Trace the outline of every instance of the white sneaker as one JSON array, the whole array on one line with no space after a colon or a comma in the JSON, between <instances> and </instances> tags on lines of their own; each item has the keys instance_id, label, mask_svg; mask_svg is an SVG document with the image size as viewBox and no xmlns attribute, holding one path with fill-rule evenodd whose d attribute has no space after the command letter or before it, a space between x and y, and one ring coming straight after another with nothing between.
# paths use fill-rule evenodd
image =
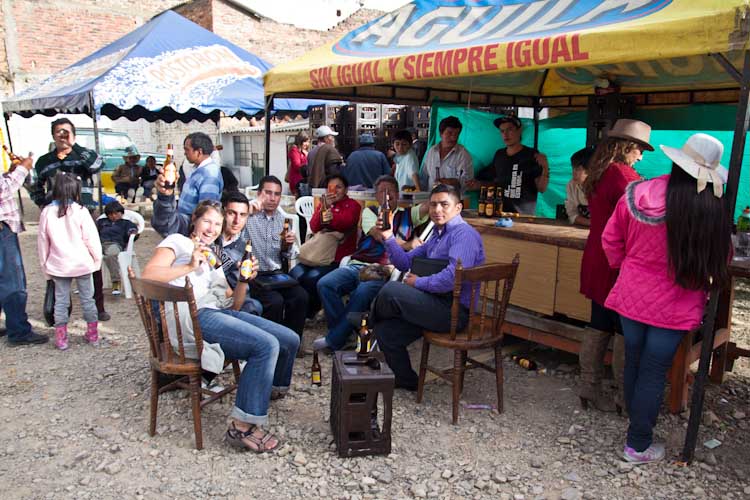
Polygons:
<instances>
[{"instance_id":1,"label":"white sneaker","mask_svg":"<svg viewBox=\"0 0 750 500\"><path fill-rule=\"evenodd\" d=\"M121 295L122 291L121 290L121 283L118 281L113 281L112 284L112 295L115 296Z\"/></svg>"},{"instance_id":2,"label":"white sneaker","mask_svg":"<svg viewBox=\"0 0 750 500\"><path fill-rule=\"evenodd\" d=\"M625 461L636 464L644 464L662 460L665 456L665 447L663 443L652 443L646 450L639 452L625 444L622 456Z\"/></svg>"},{"instance_id":3,"label":"white sneaker","mask_svg":"<svg viewBox=\"0 0 750 500\"><path fill-rule=\"evenodd\" d=\"M202 378L201 383L201 389L207 389L212 392L217 393L222 392L225 388L218 383L216 378L212 379L211 382L207 382L205 378Z\"/></svg>"},{"instance_id":4,"label":"white sneaker","mask_svg":"<svg viewBox=\"0 0 750 500\"><path fill-rule=\"evenodd\" d=\"M324 352L332 352L332 350L327 342L325 337L319 337L313 341L312 346L313 351Z\"/></svg>"}]
</instances>

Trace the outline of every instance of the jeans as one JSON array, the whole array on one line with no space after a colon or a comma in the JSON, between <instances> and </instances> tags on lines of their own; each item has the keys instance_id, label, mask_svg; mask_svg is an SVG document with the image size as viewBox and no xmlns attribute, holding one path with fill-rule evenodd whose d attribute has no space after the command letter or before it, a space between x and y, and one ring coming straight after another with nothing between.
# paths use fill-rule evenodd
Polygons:
<instances>
[{"instance_id":1,"label":"jeans","mask_svg":"<svg viewBox=\"0 0 750 500\"><path fill-rule=\"evenodd\" d=\"M396 386L414 390L417 386L418 376L411 366L407 346L421 337L424 329L436 332L450 332L452 296L434 294L422 291L403 283L395 282L387 282L376 298L374 309L374 330L375 336L388 364L395 375ZM468 311L463 305L460 309L457 329L462 330L468 322Z\"/></svg>"},{"instance_id":2,"label":"jeans","mask_svg":"<svg viewBox=\"0 0 750 500\"><path fill-rule=\"evenodd\" d=\"M204 340L209 343L218 343L228 358L247 361L240 377L236 395L235 405L230 416L242 422L260 425L267 425L268 417L267 413L272 389L287 391L290 385L294 361L299 345L299 337L289 329L260 317L240 311L201 308L197 313Z\"/></svg>"},{"instance_id":3,"label":"jeans","mask_svg":"<svg viewBox=\"0 0 750 500\"><path fill-rule=\"evenodd\" d=\"M118 282L121 280L118 261L118 254L123 251L122 245L116 242L106 241L102 242L103 252L103 259L109 271L112 282Z\"/></svg>"},{"instance_id":4,"label":"jeans","mask_svg":"<svg viewBox=\"0 0 750 500\"><path fill-rule=\"evenodd\" d=\"M262 317L274 322L285 326L296 332L299 337L302 338L305 321L305 313L307 306L308 296L306 291L299 284L291 287L274 290L265 290L259 287L252 287L251 291L252 297L260 301L262 305Z\"/></svg>"},{"instance_id":5,"label":"jeans","mask_svg":"<svg viewBox=\"0 0 750 500\"><path fill-rule=\"evenodd\" d=\"M17 235L4 223L0 222L0 307L6 314L6 327L8 339L14 341L26 338L32 331L26 311L27 295L25 273Z\"/></svg>"},{"instance_id":6,"label":"jeans","mask_svg":"<svg viewBox=\"0 0 750 500\"><path fill-rule=\"evenodd\" d=\"M320 279L332 271L336 269L338 264L334 263L326 266L318 266L314 267L303 264L297 264L289 273L293 278L297 280L302 287L308 293L308 300L306 312L306 317L313 318L320 308L321 304L317 290L317 284Z\"/></svg>"},{"instance_id":7,"label":"jeans","mask_svg":"<svg viewBox=\"0 0 750 500\"><path fill-rule=\"evenodd\" d=\"M245 300L243 304L240 309L242 311L254 315L261 316L263 312L263 307L259 300L252 298L248 292L245 298Z\"/></svg>"},{"instance_id":8,"label":"jeans","mask_svg":"<svg viewBox=\"0 0 750 500\"><path fill-rule=\"evenodd\" d=\"M97 322L98 317L96 305L93 297L94 292L92 273L76 277L59 277L51 276L55 283L55 304L54 309L55 327L67 325L69 318L70 293L72 280L76 280L79 292L79 298L83 312L83 317L87 323Z\"/></svg>"},{"instance_id":9,"label":"jeans","mask_svg":"<svg viewBox=\"0 0 750 500\"><path fill-rule=\"evenodd\" d=\"M350 334L356 332L347 319L348 314L354 312L363 312L369 310L371 303L385 284L385 281L369 281L359 282L359 271L365 264L352 264L334 270L319 280L317 286L318 294L326 315L328 330L326 340L329 347L334 350L339 350L343 348ZM345 306L342 297L349 293L349 301Z\"/></svg>"},{"instance_id":10,"label":"jeans","mask_svg":"<svg viewBox=\"0 0 750 500\"><path fill-rule=\"evenodd\" d=\"M673 358L685 331L660 328L632 320L621 316L621 320L625 341L625 357L624 386L625 400L630 422L627 433L627 445L639 452L645 450L652 444L654 427L663 398L666 374L671 365Z\"/></svg>"}]
</instances>

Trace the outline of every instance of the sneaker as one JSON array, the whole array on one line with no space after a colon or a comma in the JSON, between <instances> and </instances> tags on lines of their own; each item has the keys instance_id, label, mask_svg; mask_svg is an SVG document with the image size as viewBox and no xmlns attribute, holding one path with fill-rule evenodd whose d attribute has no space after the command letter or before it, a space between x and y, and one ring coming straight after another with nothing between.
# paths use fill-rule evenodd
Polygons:
<instances>
[{"instance_id":1,"label":"sneaker","mask_svg":"<svg viewBox=\"0 0 750 500\"><path fill-rule=\"evenodd\" d=\"M639 452L629 446L625 445L622 456L625 461L636 464L644 464L662 460L665 456L665 447L663 443L652 443L645 451Z\"/></svg>"},{"instance_id":2,"label":"sneaker","mask_svg":"<svg viewBox=\"0 0 750 500\"><path fill-rule=\"evenodd\" d=\"M112 295L117 296L117 295L121 295L122 291L121 290L121 282L119 281L113 281L112 284Z\"/></svg>"},{"instance_id":3,"label":"sneaker","mask_svg":"<svg viewBox=\"0 0 750 500\"><path fill-rule=\"evenodd\" d=\"M212 379L209 383L203 376L201 382L201 388L206 389L214 393L218 393L224 390L224 386L223 386L218 383L216 378Z\"/></svg>"},{"instance_id":4,"label":"sneaker","mask_svg":"<svg viewBox=\"0 0 750 500\"><path fill-rule=\"evenodd\" d=\"M107 321L111 319L111 318L110 314L105 311L102 311L98 312L98 321Z\"/></svg>"},{"instance_id":5,"label":"sneaker","mask_svg":"<svg viewBox=\"0 0 750 500\"><path fill-rule=\"evenodd\" d=\"M18 346L36 344L42 344L48 342L49 338L48 336L38 334L32 331L27 336L20 339L12 339L8 338L7 342L9 346Z\"/></svg>"},{"instance_id":6,"label":"sneaker","mask_svg":"<svg viewBox=\"0 0 750 500\"><path fill-rule=\"evenodd\" d=\"M332 350L327 341L325 337L321 337L314 340L311 347L312 347L313 351L322 352L331 352Z\"/></svg>"}]
</instances>

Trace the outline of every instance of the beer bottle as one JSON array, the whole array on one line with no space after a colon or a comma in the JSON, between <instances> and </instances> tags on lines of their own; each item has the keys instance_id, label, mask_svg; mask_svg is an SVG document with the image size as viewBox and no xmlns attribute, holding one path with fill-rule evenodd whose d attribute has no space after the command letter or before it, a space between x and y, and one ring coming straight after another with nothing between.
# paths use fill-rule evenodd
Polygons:
<instances>
[{"instance_id":1,"label":"beer bottle","mask_svg":"<svg viewBox=\"0 0 750 500\"><path fill-rule=\"evenodd\" d=\"M166 156L163 167L164 183L164 188L171 190L175 189L176 185L177 175L177 168L174 162L173 157L174 153L172 144L168 144Z\"/></svg>"},{"instance_id":2,"label":"beer bottle","mask_svg":"<svg viewBox=\"0 0 750 500\"><path fill-rule=\"evenodd\" d=\"M495 190L494 186L489 186L487 189L487 195L485 205L485 215L490 218L495 216L494 210L495 198Z\"/></svg>"},{"instance_id":3,"label":"beer bottle","mask_svg":"<svg viewBox=\"0 0 750 500\"><path fill-rule=\"evenodd\" d=\"M332 216L330 213L330 209L328 205L327 195L323 194L321 201L321 221L322 225L327 226L331 223Z\"/></svg>"},{"instance_id":4,"label":"beer bottle","mask_svg":"<svg viewBox=\"0 0 750 500\"><path fill-rule=\"evenodd\" d=\"M532 360L519 356L513 356L512 359L514 361L520 366L525 369L531 371L535 370L538 368L536 363Z\"/></svg>"},{"instance_id":5,"label":"beer bottle","mask_svg":"<svg viewBox=\"0 0 750 500\"><path fill-rule=\"evenodd\" d=\"M480 189L480 193L478 203L478 207L477 212L479 217L484 217L485 215L486 205L487 187L483 186Z\"/></svg>"},{"instance_id":6,"label":"beer bottle","mask_svg":"<svg viewBox=\"0 0 750 500\"><path fill-rule=\"evenodd\" d=\"M357 357L362 358L368 357L369 354L372 349L372 340L373 332L368 326L369 313L363 313L360 327L357 338L357 348L356 346Z\"/></svg>"},{"instance_id":7,"label":"beer bottle","mask_svg":"<svg viewBox=\"0 0 750 500\"><path fill-rule=\"evenodd\" d=\"M390 195L386 192L385 204L381 208L382 226L382 230L391 230L391 219L390 215L391 215L390 199Z\"/></svg>"},{"instance_id":8,"label":"beer bottle","mask_svg":"<svg viewBox=\"0 0 750 500\"><path fill-rule=\"evenodd\" d=\"M222 265L221 261L217 258L215 253L208 248L206 248L201 251L206 258L209 265L213 268L218 268ZM199 248L202 244L199 238L195 237L194 240L194 244L196 248Z\"/></svg>"},{"instance_id":9,"label":"beer bottle","mask_svg":"<svg viewBox=\"0 0 750 500\"><path fill-rule=\"evenodd\" d=\"M6 145L2 145L3 149L8 155L11 161L11 165L15 166L21 163L21 161L19 157L10 151L10 150Z\"/></svg>"},{"instance_id":10,"label":"beer bottle","mask_svg":"<svg viewBox=\"0 0 750 500\"><path fill-rule=\"evenodd\" d=\"M291 247L291 243L287 243L286 239L289 232L289 220L285 218L283 225L283 229L280 235L280 245L281 253L285 253L289 251Z\"/></svg>"},{"instance_id":11,"label":"beer bottle","mask_svg":"<svg viewBox=\"0 0 750 500\"><path fill-rule=\"evenodd\" d=\"M314 350L313 355L313 360L311 370L311 382L313 385L320 386L322 385L321 372L321 368L318 357L318 352Z\"/></svg>"},{"instance_id":12,"label":"beer bottle","mask_svg":"<svg viewBox=\"0 0 750 500\"><path fill-rule=\"evenodd\" d=\"M252 252L252 244L250 239L248 239L245 246L245 250L241 260L239 275L239 281L244 282L249 282L253 271L253 262L254 260Z\"/></svg>"},{"instance_id":13,"label":"beer bottle","mask_svg":"<svg viewBox=\"0 0 750 500\"><path fill-rule=\"evenodd\" d=\"M503 209L503 189L499 186L495 186L495 206L494 210L495 216L501 216Z\"/></svg>"}]
</instances>

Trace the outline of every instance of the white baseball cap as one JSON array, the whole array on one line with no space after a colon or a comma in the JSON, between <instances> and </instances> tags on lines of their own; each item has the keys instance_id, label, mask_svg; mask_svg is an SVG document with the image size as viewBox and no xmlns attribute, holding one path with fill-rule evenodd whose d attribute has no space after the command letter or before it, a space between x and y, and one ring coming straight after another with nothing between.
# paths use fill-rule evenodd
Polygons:
<instances>
[{"instance_id":1,"label":"white baseball cap","mask_svg":"<svg viewBox=\"0 0 750 500\"><path fill-rule=\"evenodd\" d=\"M316 137L318 138L322 138L331 135L331 136L335 136L340 135L329 127L329 126L324 125L319 127L316 131Z\"/></svg>"}]
</instances>

